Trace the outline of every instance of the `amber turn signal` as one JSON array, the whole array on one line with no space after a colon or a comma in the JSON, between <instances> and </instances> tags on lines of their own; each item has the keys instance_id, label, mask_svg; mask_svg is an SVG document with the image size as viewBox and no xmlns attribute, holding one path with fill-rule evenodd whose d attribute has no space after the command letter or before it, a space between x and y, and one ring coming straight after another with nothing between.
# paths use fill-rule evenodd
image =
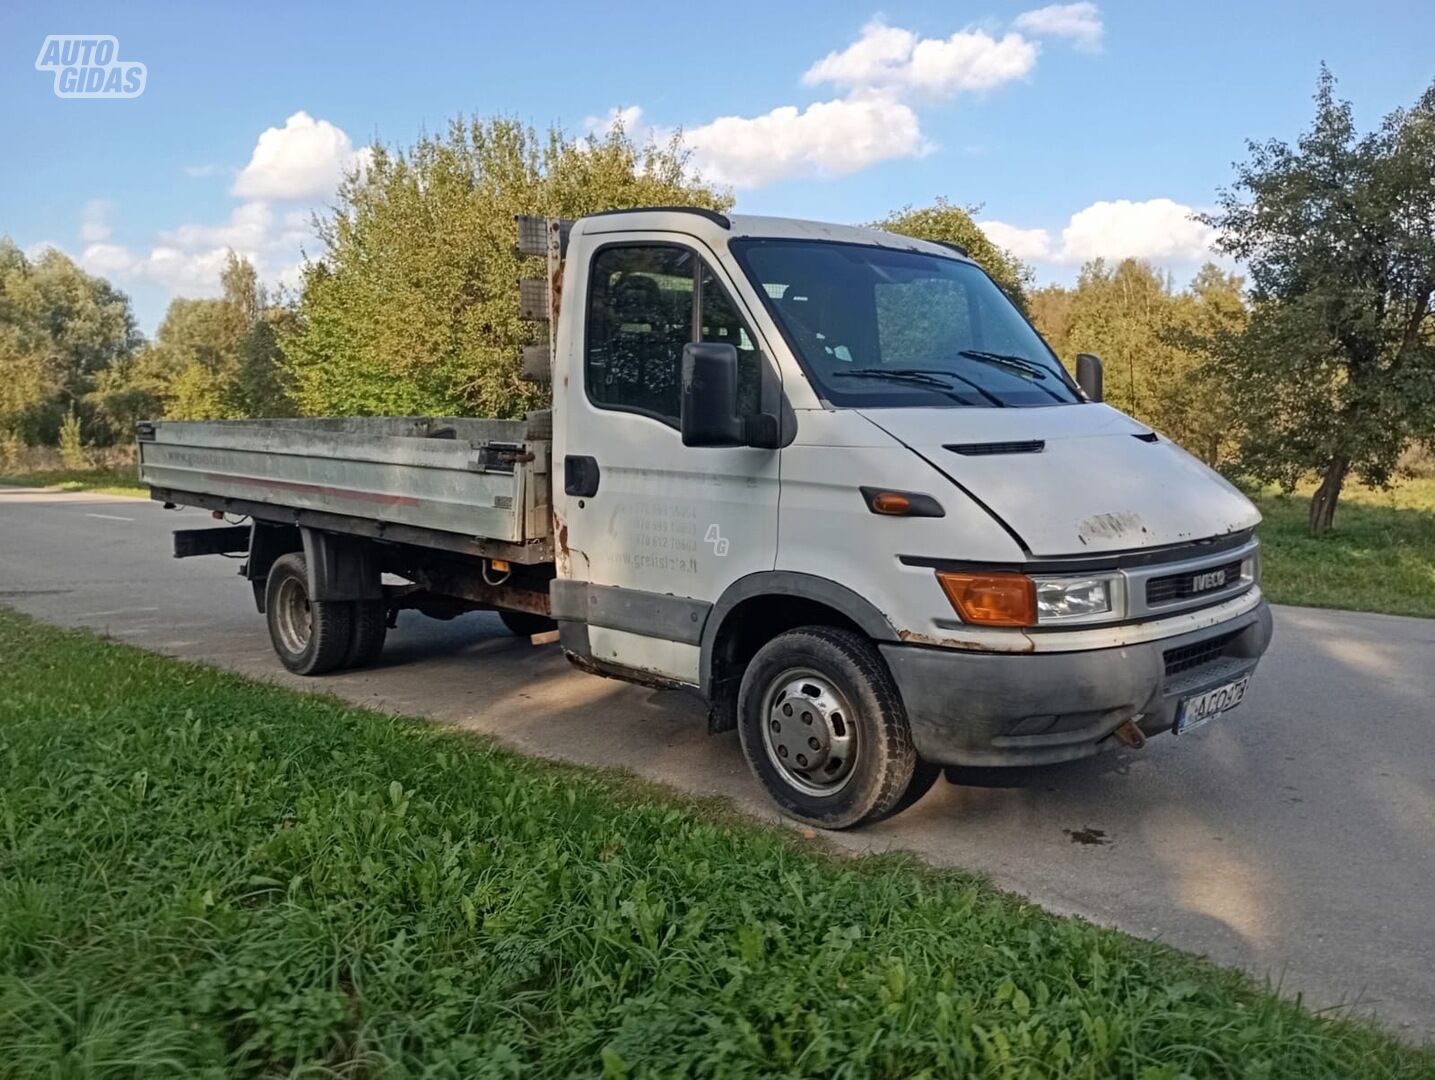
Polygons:
<instances>
[{"instance_id":1,"label":"amber turn signal","mask_svg":"<svg viewBox=\"0 0 1435 1080\"><path fill-rule=\"evenodd\" d=\"M906 495L895 492L880 492L873 496L870 502L871 509L876 513L894 515L905 515L911 510L911 501Z\"/></svg>"},{"instance_id":2,"label":"amber turn signal","mask_svg":"<svg viewBox=\"0 0 1435 1080\"><path fill-rule=\"evenodd\" d=\"M861 486L859 490L872 513L885 516L916 517L944 517L944 511L940 504L931 496L927 494L868 486Z\"/></svg>"},{"instance_id":3,"label":"amber turn signal","mask_svg":"<svg viewBox=\"0 0 1435 1080\"><path fill-rule=\"evenodd\" d=\"M938 571L936 576L952 605L964 622L980 625L1014 627L1034 626L1037 621L1036 595L1033 581L1023 574L1012 572L962 572Z\"/></svg>"}]
</instances>

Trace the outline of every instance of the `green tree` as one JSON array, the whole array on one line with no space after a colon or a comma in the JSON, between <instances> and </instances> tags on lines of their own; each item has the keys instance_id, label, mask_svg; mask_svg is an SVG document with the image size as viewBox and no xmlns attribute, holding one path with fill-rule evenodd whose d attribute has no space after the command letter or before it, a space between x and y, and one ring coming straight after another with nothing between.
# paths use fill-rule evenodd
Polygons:
<instances>
[{"instance_id":1,"label":"green tree","mask_svg":"<svg viewBox=\"0 0 1435 1080\"><path fill-rule=\"evenodd\" d=\"M1371 485L1389 484L1401 454L1416 438L1435 429L1435 332L1431 312L1435 283L1435 84L1408 110L1395 110L1373 133L1357 133L1350 104L1336 99L1334 78L1324 69L1318 84L1315 121L1293 146L1278 140L1249 144L1250 159L1237 167L1236 181L1206 220L1220 230L1220 247L1246 264L1254 307L1248 328L1219 359L1229 379L1239 382L1244 428L1239 459L1250 476L1292 488L1306 475L1320 477L1308 515L1310 533L1321 536L1331 527L1342 486L1352 472Z\"/></svg>"},{"instance_id":2,"label":"green tree","mask_svg":"<svg viewBox=\"0 0 1435 1080\"><path fill-rule=\"evenodd\" d=\"M149 415L193 419L237 418L261 415L292 415L293 408L278 346L278 328L293 316L284 307L271 305L253 265L231 251L221 274L222 296L210 299L177 298L171 302L154 341L100 380L92 397L116 429L128 431L135 421Z\"/></svg>"},{"instance_id":3,"label":"green tree","mask_svg":"<svg viewBox=\"0 0 1435 1080\"><path fill-rule=\"evenodd\" d=\"M1027 307L1029 290L1033 279L1031 268L992 242L975 223L972 216L980 208L956 206L940 196L931 207L920 208L906 207L873 224L874 228L936 242L954 244L961 246L1024 311Z\"/></svg>"},{"instance_id":4,"label":"green tree","mask_svg":"<svg viewBox=\"0 0 1435 1080\"><path fill-rule=\"evenodd\" d=\"M731 199L689 175L680 144L637 146L622 129L576 141L553 129L544 137L511 119L454 119L444 137L424 137L405 152L376 144L370 165L341 185L334 211L316 223L324 254L306 267L296 320L278 332L299 409L306 414L516 414L539 403L544 393L520 379L521 346L542 340L543 329L518 320L515 279L541 273L539 262L521 260L515 253L514 215L533 214L571 218L602 210L645 205L691 205L724 209Z\"/></svg>"},{"instance_id":5,"label":"green tree","mask_svg":"<svg viewBox=\"0 0 1435 1080\"><path fill-rule=\"evenodd\" d=\"M31 261L7 238L0 237L0 432L33 443L55 443L63 419L78 406L103 373L125 362L141 343L128 298L104 280L85 273L63 254L51 248Z\"/></svg>"},{"instance_id":6,"label":"green tree","mask_svg":"<svg viewBox=\"0 0 1435 1080\"><path fill-rule=\"evenodd\" d=\"M1069 346L1074 297L1072 289L1059 285L1050 285L1034 290L1028 299L1028 308L1031 320L1055 352L1066 361L1074 355Z\"/></svg>"},{"instance_id":7,"label":"green tree","mask_svg":"<svg viewBox=\"0 0 1435 1080\"><path fill-rule=\"evenodd\" d=\"M1066 344L1072 356L1085 351L1102 356L1106 369L1106 397L1113 405L1171 433L1166 425L1167 390L1186 360L1170 342L1175 306L1171 281L1147 263L1125 258L1113 267L1099 258L1083 266L1072 298Z\"/></svg>"},{"instance_id":8,"label":"green tree","mask_svg":"<svg viewBox=\"0 0 1435 1080\"><path fill-rule=\"evenodd\" d=\"M287 307L269 307L260 314L239 344L237 365L226 395L228 405L235 415L250 417L275 417L296 415L292 394L292 383L283 362L279 335L293 325L295 316Z\"/></svg>"},{"instance_id":9,"label":"green tree","mask_svg":"<svg viewBox=\"0 0 1435 1080\"><path fill-rule=\"evenodd\" d=\"M1105 361L1107 400L1168 435L1211 465L1221 464L1230 453L1230 383L1214 375L1213 356L1244 326L1246 311L1241 279L1210 265L1203 267L1187 289L1176 293L1169 278L1142 261L1127 259L1113 267L1099 259L1083 266L1075 289L1049 285L1031 294L1032 321L1069 366L1078 352L1096 353Z\"/></svg>"},{"instance_id":10,"label":"green tree","mask_svg":"<svg viewBox=\"0 0 1435 1080\"><path fill-rule=\"evenodd\" d=\"M1184 447L1212 466L1229 467L1234 456L1238 434L1237 383L1228 378L1216 361L1244 331L1249 315L1243 278L1206 263L1185 291L1177 296L1171 326L1165 333L1166 340L1184 356L1174 381L1167 389L1166 420Z\"/></svg>"}]
</instances>

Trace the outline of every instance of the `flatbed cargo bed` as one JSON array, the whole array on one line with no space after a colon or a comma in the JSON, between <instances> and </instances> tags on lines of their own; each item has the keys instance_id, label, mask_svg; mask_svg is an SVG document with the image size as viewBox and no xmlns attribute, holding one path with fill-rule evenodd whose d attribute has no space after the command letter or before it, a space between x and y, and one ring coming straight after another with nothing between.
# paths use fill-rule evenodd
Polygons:
<instances>
[{"instance_id":1,"label":"flatbed cargo bed","mask_svg":"<svg viewBox=\"0 0 1435 1080\"><path fill-rule=\"evenodd\" d=\"M140 477L157 500L253 516L260 520L302 524L531 564L552 560L549 413L535 413L522 420L471 418L398 417L146 422L139 429Z\"/></svg>"}]
</instances>

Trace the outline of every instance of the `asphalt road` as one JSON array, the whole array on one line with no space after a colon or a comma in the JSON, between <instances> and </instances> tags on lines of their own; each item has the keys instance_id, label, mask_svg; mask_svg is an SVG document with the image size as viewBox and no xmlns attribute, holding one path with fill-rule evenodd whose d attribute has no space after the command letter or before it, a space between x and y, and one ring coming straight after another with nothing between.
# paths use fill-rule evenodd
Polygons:
<instances>
[{"instance_id":1,"label":"asphalt road","mask_svg":"<svg viewBox=\"0 0 1435 1080\"><path fill-rule=\"evenodd\" d=\"M1245 968L1317 1008L1343 1007L1370 1014L1413 1042L1435 1035L1435 621L1281 607L1273 644L1241 709L1192 734L1155 739L1144 749L974 785L941 784L916 808L880 826L834 837L843 848L911 850L932 863L973 869L1055 911L1073 913ZM745 768L735 734L708 737L701 704L683 693L657 692L581 674L557 650L514 639L487 613L440 624L406 612L377 669L306 681L281 670L235 563L217 558L172 561L168 533L174 526L202 524L203 513L165 511L145 501L0 489L0 601L55 623L93 628L137 645L306 689L330 691L360 705L426 716L487 734L530 753L627 769L686 791L724 795L758 816L773 813Z\"/></svg>"}]
</instances>

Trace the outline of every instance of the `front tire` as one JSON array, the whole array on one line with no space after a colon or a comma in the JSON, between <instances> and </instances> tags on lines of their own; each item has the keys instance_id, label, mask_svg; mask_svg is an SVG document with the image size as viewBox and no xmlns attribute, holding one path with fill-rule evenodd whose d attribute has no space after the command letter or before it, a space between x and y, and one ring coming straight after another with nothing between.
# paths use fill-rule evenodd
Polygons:
<instances>
[{"instance_id":1,"label":"front tire","mask_svg":"<svg viewBox=\"0 0 1435 1080\"><path fill-rule=\"evenodd\" d=\"M802 822L827 829L843 829L890 815L901 806L918 770L918 760L899 693L876 649L858 632L826 626L810 626L788 631L772 639L757 652L744 673L738 699L739 734L749 766L784 813Z\"/></svg>"},{"instance_id":2,"label":"front tire","mask_svg":"<svg viewBox=\"0 0 1435 1080\"><path fill-rule=\"evenodd\" d=\"M322 674L342 667L349 652L352 630L352 604L347 602L311 602L309 598L306 561L302 552L283 555L273 563L266 581L265 603L266 617L272 645L281 662L289 671L306 676Z\"/></svg>"}]
</instances>

